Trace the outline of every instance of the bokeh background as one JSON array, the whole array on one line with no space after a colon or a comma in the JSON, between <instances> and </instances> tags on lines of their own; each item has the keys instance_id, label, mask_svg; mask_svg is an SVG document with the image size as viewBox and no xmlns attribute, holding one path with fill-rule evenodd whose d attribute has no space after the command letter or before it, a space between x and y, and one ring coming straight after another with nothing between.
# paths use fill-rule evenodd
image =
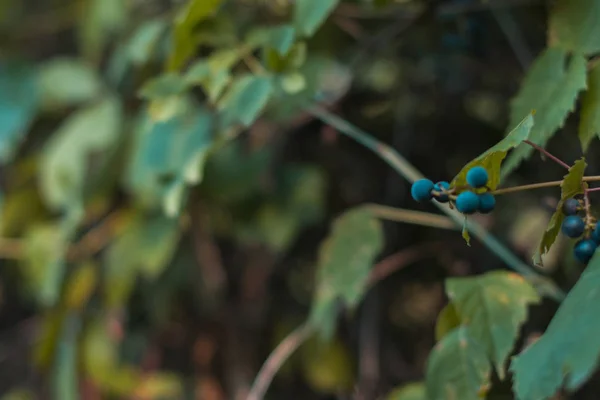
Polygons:
<instances>
[{"instance_id":1,"label":"bokeh background","mask_svg":"<svg viewBox=\"0 0 600 400\"><path fill-rule=\"evenodd\" d=\"M0 0L0 394L9 399L244 399L259 369L271 350L307 317L313 297L319 248L336 216L365 202L437 214L433 206L415 203L410 197L410 184L373 153L312 116L307 107L319 104L389 144L432 180L450 180L466 163L502 138L509 124L509 104L532 61L545 47L549 1L525 0L344 0L337 5L325 22L303 39L288 38L286 30L261 32L288 20L294 2L282 0ZM446 302L442 279L507 267L476 240L467 248L459 231L385 221L385 244L377 259L395 255L391 273L368 290L356 310L342 314L333 339L326 347L311 339L285 364L267 393L270 399L379 399L401 385L422 380L428 355L435 342L435 320ZM554 188L500 197L494 214L474 217L528 263L560 195ZM546 259L543 271L565 288L573 284L581 272L560 240ZM560 179L564 171L534 155L505 183L518 184ZM569 163L582 156L573 117L547 147ZM522 341L543 331L557 307L549 299L533 308ZM509 383L495 384L488 398L511 399ZM593 379L573 399L598 398ZM274 89L259 78L266 70L278 75ZM598 143L592 143L587 159L598 156ZM598 166L590 161L587 173L598 174ZM173 71L186 71L185 79Z\"/></svg>"}]
</instances>

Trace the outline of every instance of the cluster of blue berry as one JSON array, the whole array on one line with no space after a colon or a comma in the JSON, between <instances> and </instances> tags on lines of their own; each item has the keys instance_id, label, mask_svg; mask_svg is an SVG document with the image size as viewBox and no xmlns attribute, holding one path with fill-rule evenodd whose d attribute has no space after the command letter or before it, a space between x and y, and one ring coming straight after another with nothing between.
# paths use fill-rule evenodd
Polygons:
<instances>
[{"instance_id":1,"label":"cluster of blue berry","mask_svg":"<svg viewBox=\"0 0 600 400\"><path fill-rule=\"evenodd\" d=\"M453 203L457 210L464 214L472 214L476 212L485 213L491 212L495 207L496 201L494 196L491 192L477 193L471 190L465 190L456 195L456 191L464 188L451 188L448 182L442 181L435 184L430 179L421 179L414 182L411 189L411 196L417 201L422 202L431 200L433 198L438 201L444 203L449 202ZM489 179L488 173L486 169L480 166L472 167L467 173L466 178L469 187L478 189L486 187Z\"/></svg>"},{"instance_id":2,"label":"cluster of blue berry","mask_svg":"<svg viewBox=\"0 0 600 400\"><path fill-rule=\"evenodd\" d=\"M585 264L590 260L600 243L600 224L596 223L594 227L587 225L583 217L577 214L581 211L586 211L580 201L574 198L568 198L563 204L562 211L566 216L561 227L562 233L571 238L578 238L584 235L584 237L575 244L574 251L574 255L577 260Z\"/></svg>"}]
</instances>

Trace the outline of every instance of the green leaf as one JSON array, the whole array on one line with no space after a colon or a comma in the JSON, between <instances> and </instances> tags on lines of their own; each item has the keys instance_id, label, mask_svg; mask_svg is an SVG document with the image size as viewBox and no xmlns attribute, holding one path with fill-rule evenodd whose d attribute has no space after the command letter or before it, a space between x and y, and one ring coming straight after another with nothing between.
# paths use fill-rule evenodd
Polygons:
<instances>
[{"instance_id":1,"label":"green leaf","mask_svg":"<svg viewBox=\"0 0 600 400\"><path fill-rule=\"evenodd\" d=\"M213 138L213 118L211 113L203 107L198 107L188 99L175 97L176 103L168 117L154 120L151 115L151 110L141 113L136 126L134 146L125 176L125 184L132 193L144 206L152 208L162 207L171 210L174 192L181 189L181 185L187 186L193 184L198 184L202 179L204 162Z\"/></svg>"},{"instance_id":2,"label":"green leaf","mask_svg":"<svg viewBox=\"0 0 600 400\"><path fill-rule=\"evenodd\" d=\"M140 25L129 39L127 43L127 54L130 61L133 65L140 66L145 64L150 60L158 42L162 35L165 33L168 26L166 21L162 19L156 19L154 20L147 21Z\"/></svg>"},{"instance_id":3,"label":"green leaf","mask_svg":"<svg viewBox=\"0 0 600 400\"><path fill-rule=\"evenodd\" d=\"M580 279L564 300L541 338L527 348L512 361L511 370L514 374L514 391L519 399L528 400L541 400L549 398L562 388L572 391L581 386L595 371L600 353L600 321L598 317L600 301L600 252L596 252Z\"/></svg>"},{"instance_id":4,"label":"green leaf","mask_svg":"<svg viewBox=\"0 0 600 400\"><path fill-rule=\"evenodd\" d=\"M600 18L600 3L595 0L560 0L555 2L554 6L551 11L549 19L549 42L554 46L560 47L568 51L590 55L600 52L600 25L598 22Z\"/></svg>"},{"instance_id":5,"label":"green leaf","mask_svg":"<svg viewBox=\"0 0 600 400\"><path fill-rule=\"evenodd\" d=\"M508 133L506 137L482 154L467 164L451 182L451 186L455 187L468 186L466 178L467 172L472 168L476 166L482 166L488 171L489 177L488 186L491 190L495 190L500 182L500 170L502 162L506 156L507 152L529 138L531 132L534 125L534 121L532 116L528 115L522 121L518 123L512 131Z\"/></svg>"},{"instance_id":6,"label":"green leaf","mask_svg":"<svg viewBox=\"0 0 600 400\"><path fill-rule=\"evenodd\" d=\"M243 75L235 80L218 104L218 108L220 113L222 127L229 127L239 123L246 128L252 125L266 105L273 91L274 87L272 78L267 76Z\"/></svg>"},{"instance_id":7,"label":"green leaf","mask_svg":"<svg viewBox=\"0 0 600 400\"><path fill-rule=\"evenodd\" d=\"M144 84L140 90L139 95L141 98L148 99L161 99L166 97L179 95L186 90L187 86L183 78L179 75L173 72L169 72L151 79Z\"/></svg>"},{"instance_id":8,"label":"green leaf","mask_svg":"<svg viewBox=\"0 0 600 400\"><path fill-rule=\"evenodd\" d=\"M50 138L43 151L39 174L42 192L44 199L50 207L57 209L63 209L81 200L86 181L87 159L91 154L106 151L114 147L121 131L122 113L120 102L114 97L107 97L102 101L91 105L71 115Z\"/></svg>"},{"instance_id":9,"label":"green leaf","mask_svg":"<svg viewBox=\"0 0 600 400\"><path fill-rule=\"evenodd\" d=\"M407 384L399 388L395 389L386 396L384 400L427 400L426 389L424 383L420 382L414 383Z\"/></svg>"},{"instance_id":10,"label":"green leaf","mask_svg":"<svg viewBox=\"0 0 600 400\"><path fill-rule=\"evenodd\" d=\"M286 24L269 27L260 27L250 32L245 42L250 48L265 47L274 49L282 56L286 55L290 50L295 38L295 29L293 26Z\"/></svg>"},{"instance_id":11,"label":"green leaf","mask_svg":"<svg viewBox=\"0 0 600 400\"><path fill-rule=\"evenodd\" d=\"M181 235L177 220L160 215L145 215L141 213L135 215L129 220L124 232L115 239L109 248L106 255L106 274L107 284L106 299L108 308L123 307L128 298L136 278L140 276L155 280L169 264L173 257Z\"/></svg>"},{"instance_id":12,"label":"green leaf","mask_svg":"<svg viewBox=\"0 0 600 400\"><path fill-rule=\"evenodd\" d=\"M565 200L583 192L582 181L585 171L587 165L584 158L576 161L564 177L561 186L561 197L556 209L543 235L539 246L533 257L534 264L542 264L542 256L547 253L556 239L560 231L564 216L562 212L562 207Z\"/></svg>"},{"instance_id":13,"label":"green leaf","mask_svg":"<svg viewBox=\"0 0 600 400\"><path fill-rule=\"evenodd\" d=\"M484 347L486 353L495 366L500 378L504 380L505 372L504 364L513 347L519 333L520 327L527 317L527 307L531 304L537 303L541 300L535 289L521 276L512 272L494 271L477 277L459 278L451 278L446 281L446 291L464 325L469 327L470 335Z\"/></svg>"},{"instance_id":14,"label":"green leaf","mask_svg":"<svg viewBox=\"0 0 600 400\"><path fill-rule=\"evenodd\" d=\"M114 35L118 33L124 29L128 20L129 2L121 0L85 0L83 4L83 14L79 20L79 44L80 50L85 57L95 63L99 61L106 46Z\"/></svg>"},{"instance_id":15,"label":"green leaf","mask_svg":"<svg viewBox=\"0 0 600 400\"><path fill-rule=\"evenodd\" d=\"M239 61L242 55L237 49L232 50L228 49L214 52L211 56L206 59L202 59L192 65L186 73L184 77L184 82L188 85L200 85L209 98L209 102L215 104L232 79L230 69Z\"/></svg>"},{"instance_id":16,"label":"green leaf","mask_svg":"<svg viewBox=\"0 0 600 400\"><path fill-rule=\"evenodd\" d=\"M468 229L468 220L467 216L465 216L463 222L463 224L461 234L463 239L464 239L468 246L470 246L470 235Z\"/></svg>"},{"instance_id":17,"label":"green leaf","mask_svg":"<svg viewBox=\"0 0 600 400\"><path fill-rule=\"evenodd\" d=\"M582 107L580 115L579 136L583 151L585 152L594 136L600 135L600 63L588 72L588 88L582 99Z\"/></svg>"},{"instance_id":18,"label":"green leaf","mask_svg":"<svg viewBox=\"0 0 600 400\"><path fill-rule=\"evenodd\" d=\"M39 72L39 84L42 102L45 108L55 108L72 106L84 102L90 101L96 98L101 94L102 88L102 83L94 70L88 65L77 59L63 58L59 58L50 61L42 65Z\"/></svg>"},{"instance_id":19,"label":"green leaf","mask_svg":"<svg viewBox=\"0 0 600 400\"><path fill-rule=\"evenodd\" d=\"M24 239L23 257L21 269L27 288L28 294L38 301L42 305L47 306L54 305L59 297L64 268L64 258L67 247L67 242L65 236L59 227L55 225L45 224L47 225L37 225L28 230L25 234Z\"/></svg>"},{"instance_id":20,"label":"green leaf","mask_svg":"<svg viewBox=\"0 0 600 400\"><path fill-rule=\"evenodd\" d=\"M567 63L568 55L563 49L549 48L538 57L529 70L521 86L519 93L511 102L511 124L515 124L526 115L535 110L535 124L532 129L529 138L533 143L543 147L552 136L556 130L562 127L569 113L574 109L579 92L586 88L586 59L580 54L573 54ZM519 166L521 162L532 154L533 148L524 144L516 148L505 162L502 173L502 178Z\"/></svg>"},{"instance_id":21,"label":"green leaf","mask_svg":"<svg viewBox=\"0 0 600 400\"><path fill-rule=\"evenodd\" d=\"M430 354L427 364L426 380L427 398L433 400L449 400L453 399L468 400L480 400L489 389L491 367L485 352L485 348L471 336L468 328L463 326L456 329L444 337L442 341L437 343Z\"/></svg>"},{"instance_id":22,"label":"green leaf","mask_svg":"<svg viewBox=\"0 0 600 400\"><path fill-rule=\"evenodd\" d=\"M337 302L341 301L345 307L352 308L358 304L364 294L371 267L375 259L383 247L383 234L380 222L372 216L370 212L362 208L355 208L345 213L336 219L329 235L320 247L315 295L310 316L310 322L319 329L324 337L331 337L336 323Z\"/></svg>"},{"instance_id":23,"label":"green leaf","mask_svg":"<svg viewBox=\"0 0 600 400\"><path fill-rule=\"evenodd\" d=\"M39 96L36 79L35 71L30 67L26 65L20 65L16 63L0 62L0 164L10 161L14 155L16 149L26 134L29 127L36 114L38 107Z\"/></svg>"},{"instance_id":24,"label":"green leaf","mask_svg":"<svg viewBox=\"0 0 600 400\"><path fill-rule=\"evenodd\" d=\"M199 23L214 15L218 10L223 0L190 0L184 7L176 18L173 36L173 49L169 61L169 70L176 70L180 68L194 55L196 44L194 37L194 27Z\"/></svg>"},{"instance_id":25,"label":"green leaf","mask_svg":"<svg viewBox=\"0 0 600 400\"><path fill-rule=\"evenodd\" d=\"M454 304L450 302L443 308L439 315L437 319L435 330L435 335L436 341L440 341L450 332L459 326L460 326L461 322L460 317L456 308Z\"/></svg>"},{"instance_id":26,"label":"green leaf","mask_svg":"<svg viewBox=\"0 0 600 400\"><path fill-rule=\"evenodd\" d=\"M323 23L338 4L340 0L298 0L295 2L294 17L294 24L299 33L306 36L312 36Z\"/></svg>"}]
</instances>

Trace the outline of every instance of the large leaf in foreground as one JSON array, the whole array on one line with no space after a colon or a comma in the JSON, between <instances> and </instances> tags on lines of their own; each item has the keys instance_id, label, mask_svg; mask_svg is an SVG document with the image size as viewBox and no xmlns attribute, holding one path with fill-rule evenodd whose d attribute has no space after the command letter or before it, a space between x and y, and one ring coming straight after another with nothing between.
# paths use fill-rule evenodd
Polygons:
<instances>
[{"instance_id":1,"label":"large leaf in foreground","mask_svg":"<svg viewBox=\"0 0 600 400\"><path fill-rule=\"evenodd\" d=\"M535 125L531 131L530 140L543 147L552 136L563 124L570 112L574 109L579 92L586 88L586 59L580 54L573 54L568 61L568 55L565 50L554 48L549 48L538 57L529 70L522 84L518 94L511 102L511 125L515 124L535 109ZM515 149L507 159L503 167L502 176L506 176L522 163L521 162L532 154L533 150L530 146L522 145Z\"/></svg>"},{"instance_id":2,"label":"large leaf in foreground","mask_svg":"<svg viewBox=\"0 0 600 400\"><path fill-rule=\"evenodd\" d=\"M362 208L356 208L345 213L335 221L331 232L320 248L315 297L311 311L310 320L321 332L325 337L329 337L333 332L335 325L338 299L346 307L354 307L361 299L364 293L372 264L383 246L383 235L380 222L372 216L370 212Z\"/></svg>"},{"instance_id":3,"label":"large leaf in foreground","mask_svg":"<svg viewBox=\"0 0 600 400\"><path fill-rule=\"evenodd\" d=\"M488 172L489 176L488 187L494 191L500 182L500 172L501 164L506 156L508 151L519 145L525 140L527 140L534 125L533 116L529 115L524 119L502 140L482 154L467 164L452 181L452 186L463 186L467 185L466 176L468 171L475 166L483 166Z\"/></svg>"},{"instance_id":4,"label":"large leaf in foreground","mask_svg":"<svg viewBox=\"0 0 600 400\"><path fill-rule=\"evenodd\" d=\"M559 234L564 217L562 210L562 206L565 200L583 192L582 181L587 164L583 158L575 162L563 179L561 186L561 198L553 215L544 233L538 249L532 258L535 264L542 264L542 256L547 253Z\"/></svg>"},{"instance_id":5,"label":"large leaf in foreground","mask_svg":"<svg viewBox=\"0 0 600 400\"><path fill-rule=\"evenodd\" d=\"M297 30L302 34L308 36L312 36L326 19L340 1L338 0L295 0L294 20L294 24Z\"/></svg>"},{"instance_id":6,"label":"large leaf in foreground","mask_svg":"<svg viewBox=\"0 0 600 400\"><path fill-rule=\"evenodd\" d=\"M588 379L595 370L600 354L600 317L600 252L596 252L586 270L560 306L546 331L541 338L515 358L510 368L514 375L514 390L520 400L542 400L550 398L561 388L575 390Z\"/></svg>"},{"instance_id":7,"label":"large leaf in foreground","mask_svg":"<svg viewBox=\"0 0 600 400\"><path fill-rule=\"evenodd\" d=\"M519 275L511 272L499 271L493 271L481 276L462 278L451 278L446 281L446 290L457 311L462 323L468 327L473 338L483 345L487 354L495 366L500 378L504 379L505 373L504 364L513 347L521 325L527 319L527 308L530 304L539 302L540 298L535 289Z\"/></svg>"},{"instance_id":8,"label":"large leaf in foreground","mask_svg":"<svg viewBox=\"0 0 600 400\"><path fill-rule=\"evenodd\" d=\"M549 23L549 35L551 44L573 52L578 52L588 55L600 52L600 3L596 0L560 0L555 2L554 6L550 14Z\"/></svg>"},{"instance_id":9,"label":"large leaf in foreground","mask_svg":"<svg viewBox=\"0 0 600 400\"><path fill-rule=\"evenodd\" d=\"M456 329L449 334L433 348L428 360L426 378L427 398L431 400L480 400L489 388L489 383L491 367L483 347L470 334L468 328L463 326Z\"/></svg>"},{"instance_id":10,"label":"large leaf in foreground","mask_svg":"<svg viewBox=\"0 0 600 400\"><path fill-rule=\"evenodd\" d=\"M600 63L588 72L588 88L582 99L582 105L580 117L579 134L580 141L584 152L587 150L589 144L594 137L600 135Z\"/></svg>"}]
</instances>

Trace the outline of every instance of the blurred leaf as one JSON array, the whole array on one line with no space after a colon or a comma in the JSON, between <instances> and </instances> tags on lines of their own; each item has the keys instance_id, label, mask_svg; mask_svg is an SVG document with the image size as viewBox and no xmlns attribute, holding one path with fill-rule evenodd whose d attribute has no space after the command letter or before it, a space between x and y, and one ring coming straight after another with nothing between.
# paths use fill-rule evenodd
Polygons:
<instances>
[{"instance_id":1,"label":"blurred leaf","mask_svg":"<svg viewBox=\"0 0 600 400\"><path fill-rule=\"evenodd\" d=\"M356 208L348 211L337 218L328 237L322 244L320 250L315 295L310 316L310 322L319 329L323 337L329 338L332 334L336 323L337 303L340 299L344 306L352 308L358 304L364 294L371 267L383 246L383 234L380 222L376 219L366 210L362 208Z\"/></svg>"},{"instance_id":2,"label":"blurred leaf","mask_svg":"<svg viewBox=\"0 0 600 400\"><path fill-rule=\"evenodd\" d=\"M125 0L84 0L83 7L83 13L79 21L79 44L80 50L85 57L95 63L99 61L105 47L113 35L124 29L128 19L129 6L130 2Z\"/></svg>"},{"instance_id":3,"label":"blurred leaf","mask_svg":"<svg viewBox=\"0 0 600 400\"><path fill-rule=\"evenodd\" d=\"M577 283L571 290L561 304L546 331L541 338L527 348L512 361L511 370L514 375L514 390L519 399L548 399L561 389L572 391L580 387L593 373L596 369L600 352L600 337L597 333L600 329L600 321L597 317L599 312L600 298L600 252L596 252Z\"/></svg>"},{"instance_id":4,"label":"blurred leaf","mask_svg":"<svg viewBox=\"0 0 600 400\"><path fill-rule=\"evenodd\" d=\"M146 21L139 26L127 42L127 52L129 60L133 65L140 66L145 64L150 60L160 38L166 31L168 27L167 21L163 19L155 19L153 20Z\"/></svg>"},{"instance_id":5,"label":"blurred leaf","mask_svg":"<svg viewBox=\"0 0 600 400\"><path fill-rule=\"evenodd\" d=\"M551 45L559 47L571 52L581 53L585 55L590 55L600 52L600 25L598 21L600 13L600 3L595 0L560 0L555 2L550 14L549 21L549 41Z\"/></svg>"},{"instance_id":6,"label":"blurred leaf","mask_svg":"<svg viewBox=\"0 0 600 400\"><path fill-rule=\"evenodd\" d=\"M534 288L521 276L511 272L499 271L493 271L477 277L457 278L446 279L446 290L449 297L456 309L457 314L464 325L469 327L470 336L481 344L495 366L500 379L504 379L505 374L504 364L511 351L518 336L521 325L527 319L527 307L540 301L539 296Z\"/></svg>"},{"instance_id":7,"label":"blurred leaf","mask_svg":"<svg viewBox=\"0 0 600 400\"><path fill-rule=\"evenodd\" d=\"M77 370L77 339L80 329L81 322L78 316L69 313L63 321L62 327L56 350L56 356L52 370L51 390L52 394L51 398L66 400L77 400L79 397Z\"/></svg>"},{"instance_id":8,"label":"blurred leaf","mask_svg":"<svg viewBox=\"0 0 600 400\"><path fill-rule=\"evenodd\" d=\"M102 152L111 148L116 144L120 134L122 119L121 105L118 99L114 97L108 97L103 100L74 113L70 116L50 138L44 149L39 173L41 188L44 199L50 207L57 209L63 209L81 200L85 183L88 157L93 153Z\"/></svg>"},{"instance_id":9,"label":"blurred leaf","mask_svg":"<svg viewBox=\"0 0 600 400\"><path fill-rule=\"evenodd\" d=\"M429 356L427 365L426 380L427 398L439 400L444 399L479 400L484 397L489 389L491 367L485 352L485 348L470 335L468 328L463 326L456 329L447 335L439 342L435 346Z\"/></svg>"},{"instance_id":10,"label":"blurred leaf","mask_svg":"<svg viewBox=\"0 0 600 400\"><path fill-rule=\"evenodd\" d=\"M582 181L587 166L584 157L574 163L564 177L561 186L561 197L556 209L542 237L539 247L533 257L534 264L542 264L542 256L547 253L555 241L560 231L564 216L562 209L563 204L565 200L583 192Z\"/></svg>"},{"instance_id":11,"label":"blurred leaf","mask_svg":"<svg viewBox=\"0 0 600 400\"><path fill-rule=\"evenodd\" d=\"M295 38L295 29L293 26L286 24L268 27L259 27L250 32L245 42L250 48L263 47L271 48L277 51L282 56L288 53L291 48Z\"/></svg>"},{"instance_id":12,"label":"blurred leaf","mask_svg":"<svg viewBox=\"0 0 600 400\"><path fill-rule=\"evenodd\" d=\"M267 47L262 50L264 62L268 69L274 72L294 72L306 62L307 54L306 43L302 42L299 42L292 45L288 52L281 54L273 48Z\"/></svg>"},{"instance_id":13,"label":"blurred leaf","mask_svg":"<svg viewBox=\"0 0 600 400\"><path fill-rule=\"evenodd\" d=\"M92 295L98 280L97 266L90 262L80 266L69 276L65 290L65 305L68 310L81 310L87 303Z\"/></svg>"},{"instance_id":14,"label":"blurred leaf","mask_svg":"<svg viewBox=\"0 0 600 400\"><path fill-rule=\"evenodd\" d=\"M466 215L464 216L463 223L461 233L462 237L465 241L468 246L470 246L470 236L468 228L468 219Z\"/></svg>"},{"instance_id":15,"label":"blurred leaf","mask_svg":"<svg viewBox=\"0 0 600 400\"><path fill-rule=\"evenodd\" d=\"M460 317L455 306L451 301L442 309L437 319L435 330L435 335L436 341L442 340L448 333L456 328L461 325Z\"/></svg>"},{"instance_id":16,"label":"blurred leaf","mask_svg":"<svg viewBox=\"0 0 600 400\"><path fill-rule=\"evenodd\" d=\"M229 127L239 123L246 127L252 125L266 105L273 91L273 81L271 77L266 76L246 75L238 76L219 102L218 107L221 119L221 126L225 127Z\"/></svg>"},{"instance_id":17,"label":"blurred leaf","mask_svg":"<svg viewBox=\"0 0 600 400\"><path fill-rule=\"evenodd\" d=\"M17 237L30 227L35 223L43 219L47 214L44 204L37 189L31 186L26 186L16 190L12 190L5 195L3 207L0 203L0 210L2 210L2 218L0 218L0 236L5 237Z\"/></svg>"},{"instance_id":18,"label":"blurred leaf","mask_svg":"<svg viewBox=\"0 0 600 400\"><path fill-rule=\"evenodd\" d=\"M146 99L160 99L165 97L178 95L184 92L187 86L181 76L175 73L170 72L157 76L146 82L140 90L139 96Z\"/></svg>"},{"instance_id":19,"label":"blurred leaf","mask_svg":"<svg viewBox=\"0 0 600 400\"><path fill-rule=\"evenodd\" d=\"M34 346L33 353L33 358L35 366L43 371L45 371L51 367L55 353L63 321L66 315L65 309L57 308L53 308L45 311L42 315L42 320L40 329L38 339Z\"/></svg>"},{"instance_id":20,"label":"blurred leaf","mask_svg":"<svg viewBox=\"0 0 600 400\"><path fill-rule=\"evenodd\" d=\"M468 186L466 176L468 171L475 166L482 166L488 171L489 179L487 186L491 190L495 190L500 182L500 170L502 162L506 156L507 152L529 138L531 132L534 125L534 118L529 114L525 119L518 123L512 131L508 133L506 137L482 154L467 164L451 182L451 186L456 187Z\"/></svg>"},{"instance_id":21,"label":"blurred leaf","mask_svg":"<svg viewBox=\"0 0 600 400\"><path fill-rule=\"evenodd\" d=\"M101 94L103 85L95 71L88 65L77 59L65 58L57 58L47 62L40 67L39 76L39 83L42 102L45 107L51 109L71 106L96 99Z\"/></svg>"},{"instance_id":22,"label":"blurred leaf","mask_svg":"<svg viewBox=\"0 0 600 400\"><path fill-rule=\"evenodd\" d=\"M580 116L579 135L583 151L587 151L589 144L594 137L600 135L600 63L588 72L587 84L588 88L584 94L582 100L582 107Z\"/></svg>"},{"instance_id":23,"label":"blurred leaf","mask_svg":"<svg viewBox=\"0 0 600 400\"><path fill-rule=\"evenodd\" d=\"M213 118L210 112L202 107L197 107L187 99L181 98L162 120L153 120L150 112L144 112L139 118L137 122L133 152L130 158L125 178L125 183L128 188L143 205L151 208L164 207L170 204L173 189L180 185L185 186L202 182L204 161L212 143L213 133Z\"/></svg>"},{"instance_id":24,"label":"blurred leaf","mask_svg":"<svg viewBox=\"0 0 600 400\"><path fill-rule=\"evenodd\" d=\"M180 378L176 374L156 373L152 373L143 377L139 383L133 394L135 398L144 399L175 399L181 397L183 390L183 386Z\"/></svg>"},{"instance_id":25,"label":"blurred leaf","mask_svg":"<svg viewBox=\"0 0 600 400\"><path fill-rule=\"evenodd\" d=\"M419 382L417 383L411 383L395 389L386 396L385 400L428 400L424 383Z\"/></svg>"},{"instance_id":26,"label":"blurred leaf","mask_svg":"<svg viewBox=\"0 0 600 400\"><path fill-rule=\"evenodd\" d=\"M33 400L36 398L32 392L26 389L15 389L5 394L1 397L1 400Z\"/></svg>"},{"instance_id":27,"label":"blurred leaf","mask_svg":"<svg viewBox=\"0 0 600 400\"><path fill-rule=\"evenodd\" d=\"M106 256L106 274L107 284L106 299L108 308L121 307L128 298L136 277L140 275L150 279L156 279L169 264L175 252L181 234L178 221L161 215L147 215L139 214L132 217L123 233L115 238L108 250Z\"/></svg>"},{"instance_id":28,"label":"blurred leaf","mask_svg":"<svg viewBox=\"0 0 600 400\"><path fill-rule=\"evenodd\" d=\"M187 85L200 85L208 97L210 103L216 103L225 89L232 79L230 69L240 60L241 54L237 49L232 50L228 49L214 52L210 57L198 61L191 66L184 76L184 80Z\"/></svg>"},{"instance_id":29,"label":"blurred leaf","mask_svg":"<svg viewBox=\"0 0 600 400\"><path fill-rule=\"evenodd\" d=\"M354 383L354 372L353 362L350 352L342 342L336 338L329 342L325 343L313 338L305 343L300 350L302 365L302 370L305 380L312 389L320 393L325 393L332 394L351 389Z\"/></svg>"},{"instance_id":30,"label":"blurred leaf","mask_svg":"<svg viewBox=\"0 0 600 400\"><path fill-rule=\"evenodd\" d=\"M173 35L174 39L173 49L169 61L169 70L176 70L183 66L195 52L194 27L200 22L215 14L218 10L223 0L190 0L183 8L177 16Z\"/></svg>"},{"instance_id":31,"label":"blurred leaf","mask_svg":"<svg viewBox=\"0 0 600 400\"><path fill-rule=\"evenodd\" d=\"M301 165L292 165L285 170L284 175L283 192L284 192L286 208L289 208L297 217L302 226L306 226L320 221L324 216L325 194L326 186L325 177L323 171L316 167Z\"/></svg>"},{"instance_id":32,"label":"blurred leaf","mask_svg":"<svg viewBox=\"0 0 600 400\"><path fill-rule=\"evenodd\" d=\"M0 61L0 165L11 160L17 147L21 142L27 133L32 121L36 115L38 107L39 96L35 72L30 66L17 64L4 61Z\"/></svg>"},{"instance_id":33,"label":"blurred leaf","mask_svg":"<svg viewBox=\"0 0 600 400\"><path fill-rule=\"evenodd\" d=\"M511 126L515 125L526 115L535 110L535 124L531 130L529 140L540 146L545 146L547 142L563 124L570 112L574 109L579 92L586 88L586 59L580 54L573 54L567 63L568 55L566 51L554 48L547 48L535 61L528 71L517 96L511 101ZM503 178L519 166L521 162L532 154L533 148L523 143L513 151L505 163L502 173Z\"/></svg>"},{"instance_id":34,"label":"blurred leaf","mask_svg":"<svg viewBox=\"0 0 600 400\"><path fill-rule=\"evenodd\" d=\"M295 2L294 19L294 24L299 33L306 36L312 36L325 21L331 12L332 12L339 2L339 0L298 0Z\"/></svg>"},{"instance_id":35,"label":"blurred leaf","mask_svg":"<svg viewBox=\"0 0 600 400\"><path fill-rule=\"evenodd\" d=\"M64 258L67 247L67 243L64 235L59 226L47 224L34 226L26 232L24 239L24 251L21 269L28 289L28 294L33 297L40 303L45 306L50 306L55 304L59 297L62 277L64 268Z\"/></svg>"}]
</instances>

